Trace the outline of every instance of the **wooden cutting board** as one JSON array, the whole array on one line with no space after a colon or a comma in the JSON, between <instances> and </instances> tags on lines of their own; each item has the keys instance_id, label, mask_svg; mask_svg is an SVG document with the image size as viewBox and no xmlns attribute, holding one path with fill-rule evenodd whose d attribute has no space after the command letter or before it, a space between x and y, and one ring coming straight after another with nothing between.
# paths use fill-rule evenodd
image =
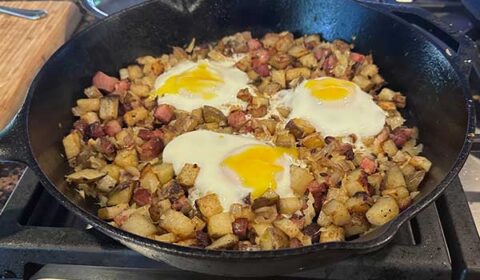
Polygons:
<instances>
[{"instance_id":1,"label":"wooden cutting board","mask_svg":"<svg viewBox=\"0 0 480 280\"><path fill-rule=\"evenodd\" d=\"M78 8L73 2L63 1L0 1L0 6L29 9L44 9L48 12L48 16L35 21L0 14L0 130L6 126L22 105L29 86L34 77L44 63L71 35L81 20L81 14Z\"/></svg>"}]
</instances>

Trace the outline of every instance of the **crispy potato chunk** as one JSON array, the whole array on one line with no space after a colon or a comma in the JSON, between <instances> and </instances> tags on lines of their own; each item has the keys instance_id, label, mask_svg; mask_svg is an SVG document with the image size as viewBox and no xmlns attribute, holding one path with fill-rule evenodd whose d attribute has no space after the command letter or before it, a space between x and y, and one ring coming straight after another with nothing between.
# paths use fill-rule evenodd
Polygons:
<instances>
[{"instance_id":1,"label":"crispy potato chunk","mask_svg":"<svg viewBox=\"0 0 480 280\"><path fill-rule=\"evenodd\" d=\"M154 235L153 238L157 241L168 243L175 243L177 241L177 237L172 233L164 233L166 234L158 235Z\"/></svg>"},{"instance_id":2,"label":"crispy potato chunk","mask_svg":"<svg viewBox=\"0 0 480 280\"><path fill-rule=\"evenodd\" d=\"M366 213L366 217L371 224L376 226L380 226L388 222L396 217L399 213L399 208L396 201L392 197L386 196L388 197L380 197Z\"/></svg>"},{"instance_id":3,"label":"crispy potato chunk","mask_svg":"<svg viewBox=\"0 0 480 280\"><path fill-rule=\"evenodd\" d=\"M214 241L213 243L206 247L206 249L218 250L221 249L227 249L231 248L238 243L239 240L237 236L233 234L227 234Z\"/></svg>"},{"instance_id":4,"label":"crispy potato chunk","mask_svg":"<svg viewBox=\"0 0 480 280\"><path fill-rule=\"evenodd\" d=\"M345 233L343 228L333 225L331 225L320 229L320 243L333 242L344 241L345 239Z\"/></svg>"},{"instance_id":5,"label":"crispy potato chunk","mask_svg":"<svg viewBox=\"0 0 480 280\"><path fill-rule=\"evenodd\" d=\"M186 188L190 188L193 187L197 176L200 171L200 167L196 164L192 164L186 163L178 175L176 179L179 184Z\"/></svg>"},{"instance_id":6,"label":"crispy potato chunk","mask_svg":"<svg viewBox=\"0 0 480 280\"><path fill-rule=\"evenodd\" d=\"M231 217L229 213L225 212L226 213L221 213L214 215L210 217L207 225L209 237L210 236L213 238L218 238L227 234L233 233L232 226L233 219Z\"/></svg>"},{"instance_id":7,"label":"crispy potato chunk","mask_svg":"<svg viewBox=\"0 0 480 280\"><path fill-rule=\"evenodd\" d=\"M194 222L182 213L171 209L169 209L161 215L159 226L181 238L186 238L194 236L195 224Z\"/></svg>"},{"instance_id":8,"label":"crispy potato chunk","mask_svg":"<svg viewBox=\"0 0 480 280\"><path fill-rule=\"evenodd\" d=\"M299 234L300 234L300 230L299 229L290 219L284 218L283 219L277 220L273 222L273 225L277 228L284 232L289 238L293 238Z\"/></svg>"},{"instance_id":9,"label":"crispy potato chunk","mask_svg":"<svg viewBox=\"0 0 480 280\"><path fill-rule=\"evenodd\" d=\"M107 201L107 205L112 206L124 203L129 203L133 193L133 186L131 185L123 189L110 193Z\"/></svg>"},{"instance_id":10,"label":"crispy potato chunk","mask_svg":"<svg viewBox=\"0 0 480 280\"><path fill-rule=\"evenodd\" d=\"M134 213L122 224L121 229L122 229L135 234L146 237L153 234L157 232L157 229L155 225L154 225L143 215L138 214Z\"/></svg>"},{"instance_id":11,"label":"crispy potato chunk","mask_svg":"<svg viewBox=\"0 0 480 280\"><path fill-rule=\"evenodd\" d=\"M308 184L314 180L313 176L307 169L295 166L291 166L290 171L291 180L291 184L290 185L292 190L298 195L303 195L305 192L307 188Z\"/></svg>"},{"instance_id":12,"label":"crispy potato chunk","mask_svg":"<svg viewBox=\"0 0 480 280\"><path fill-rule=\"evenodd\" d=\"M163 163L161 164L152 166L152 172L155 173L158 178L158 179L162 185L165 184L171 180L174 176L174 172L173 165L169 163Z\"/></svg>"},{"instance_id":13,"label":"crispy potato chunk","mask_svg":"<svg viewBox=\"0 0 480 280\"><path fill-rule=\"evenodd\" d=\"M96 98L89 98L87 99L78 99L77 101L77 105L79 109L85 112L94 111L98 111L100 108L100 99Z\"/></svg>"},{"instance_id":14,"label":"crispy potato chunk","mask_svg":"<svg viewBox=\"0 0 480 280\"><path fill-rule=\"evenodd\" d=\"M203 106L202 111L203 109L203 117L205 122L208 123L218 123L221 125L225 125L227 121L227 117L223 114L223 112L216 108L211 106Z\"/></svg>"},{"instance_id":15,"label":"crispy potato chunk","mask_svg":"<svg viewBox=\"0 0 480 280\"><path fill-rule=\"evenodd\" d=\"M123 203L108 207L105 207L98 209L97 215L98 215L100 219L105 220L111 220L123 211L129 207L128 203Z\"/></svg>"},{"instance_id":16,"label":"crispy potato chunk","mask_svg":"<svg viewBox=\"0 0 480 280\"><path fill-rule=\"evenodd\" d=\"M288 147L294 147L296 143L295 136L287 132L283 132L281 133L277 133L276 138L275 136L274 142L277 146Z\"/></svg>"},{"instance_id":17,"label":"crispy potato chunk","mask_svg":"<svg viewBox=\"0 0 480 280\"><path fill-rule=\"evenodd\" d=\"M385 187L387 189L392 189L400 187L406 187L406 183L403 174L400 169L397 165L393 165L395 166L390 167L387 172L386 174Z\"/></svg>"},{"instance_id":18,"label":"crispy potato chunk","mask_svg":"<svg viewBox=\"0 0 480 280\"><path fill-rule=\"evenodd\" d=\"M321 135L320 133L314 133L305 137L301 140L301 144L305 147L310 149L319 148L323 148L325 145L324 139Z\"/></svg>"},{"instance_id":19,"label":"crispy potato chunk","mask_svg":"<svg viewBox=\"0 0 480 280\"><path fill-rule=\"evenodd\" d=\"M137 153L135 149L125 149L118 151L118 152L114 160L114 162L117 166L125 168L130 167L134 167L138 166L138 157Z\"/></svg>"},{"instance_id":20,"label":"crispy potato chunk","mask_svg":"<svg viewBox=\"0 0 480 280\"><path fill-rule=\"evenodd\" d=\"M100 99L99 116L102 120L110 120L118 118L119 99L115 97L103 97L104 98Z\"/></svg>"},{"instance_id":21,"label":"crispy potato chunk","mask_svg":"<svg viewBox=\"0 0 480 280\"><path fill-rule=\"evenodd\" d=\"M222 207L219 199L218 198L217 194L212 193L202 197L196 200L195 203L198 209L206 219L210 218L210 217L223 212L223 207Z\"/></svg>"},{"instance_id":22,"label":"crispy potato chunk","mask_svg":"<svg viewBox=\"0 0 480 280\"><path fill-rule=\"evenodd\" d=\"M334 199L327 202L323 205L322 210L325 214L331 216L333 224L337 225L338 226L343 226L350 223L351 219L350 213L343 203L340 202Z\"/></svg>"},{"instance_id":23,"label":"crispy potato chunk","mask_svg":"<svg viewBox=\"0 0 480 280\"><path fill-rule=\"evenodd\" d=\"M146 119L149 113L144 107L139 107L125 113L123 117L125 122L128 126L133 126L137 123Z\"/></svg>"},{"instance_id":24,"label":"crispy potato chunk","mask_svg":"<svg viewBox=\"0 0 480 280\"><path fill-rule=\"evenodd\" d=\"M301 139L315 132L315 128L307 121L299 118L294 118L288 122L285 128L289 130L295 137L297 139Z\"/></svg>"},{"instance_id":25,"label":"crispy potato chunk","mask_svg":"<svg viewBox=\"0 0 480 280\"><path fill-rule=\"evenodd\" d=\"M75 131L63 138L62 142L65 150L65 152L67 159L70 159L76 157L81 151L81 137L79 133Z\"/></svg>"},{"instance_id":26,"label":"crispy potato chunk","mask_svg":"<svg viewBox=\"0 0 480 280\"><path fill-rule=\"evenodd\" d=\"M427 158L420 156L414 156L410 159L409 163L417 168L425 170L427 173L430 169L432 164Z\"/></svg>"},{"instance_id":27,"label":"crispy potato chunk","mask_svg":"<svg viewBox=\"0 0 480 280\"><path fill-rule=\"evenodd\" d=\"M302 203L299 198L295 197L289 197L287 198L280 198L278 202L278 209L280 214L292 214L296 212L302 208Z\"/></svg>"},{"instance_id":28,"label":"crispy potato chunk","mask_svg":"<svg viewBox=\"0 0 480 280\"><path fill-rule=\"evenodd\" d=\"M106 173L93 169L84 169L73 173L66 176L67 181L71 182L82 183L88 183L93 182L100 179L101 178L106 175Z\"/></svg>"},{"instance_id":29,"label":"crispy potato chunk","mask_svg":"<svg viewBox=\"0 0 480 280\"><path fill-rule=\"evenodd\" d=\"M192 219L193 223L194 221L195 227L195 231L200 231L204 229L206 225L206 224L203 220L196 216L195 215Z\"/></svg>"},{"instance_id":30,"label":"crispy potato chunk","mask_svg":"<svg viewBox=\"0 0 480 280\"><path fill-rule=\"evenodd\" d=\"M300 77L307 79L309 78L311 74L311 70L305 67L300 67L296 68L286 69L286 79L287 81L291 81Z\"/></svg>"},{"instance_id":31,"label":"crispy potato chunk","mask_svg":"<svg viewBox=\"0 0 480 280\"><path fill-rule=\"evenodd\" d=\"M286 248L289 246L288 238L286 234L282 231L274 227L268 227L259 238L259 244L262 250L268 250Z\"/></svg>"}]
</instances>

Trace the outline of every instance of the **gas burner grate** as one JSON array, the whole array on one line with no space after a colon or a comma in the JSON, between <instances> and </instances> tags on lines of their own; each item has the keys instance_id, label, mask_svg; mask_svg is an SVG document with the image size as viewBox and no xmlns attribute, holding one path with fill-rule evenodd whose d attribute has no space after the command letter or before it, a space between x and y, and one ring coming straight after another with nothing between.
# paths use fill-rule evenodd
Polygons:
<instances>
[{"instance_id":1,"label":"gas burner grate","mask_svg":"<svg viewBox=\"0 0 480 280\"><path fill-rule=\"evenodd\" d=\"M0 277L28 278L35 274L32 279L47 277L65 278L76 272L87 277L95 275L95 279L112 279L112 277L134 275L143 279L208 279L221 279L193 273L181 272L175 268L146 258L93 229L63 207L40 186L32 172L27 169L0 217L0 225L11 225L0 228ZM471 218L459 180L455 180L441 199L435 204L427 208L414 219L402 227L393 241L383 249L367 255L356 256L332 265L295 274L281 277L285 279L386 279L394 277L404 279L458 279L462 275L466 279L480 279L480 242Z\"/></svg>"}]
</instances>

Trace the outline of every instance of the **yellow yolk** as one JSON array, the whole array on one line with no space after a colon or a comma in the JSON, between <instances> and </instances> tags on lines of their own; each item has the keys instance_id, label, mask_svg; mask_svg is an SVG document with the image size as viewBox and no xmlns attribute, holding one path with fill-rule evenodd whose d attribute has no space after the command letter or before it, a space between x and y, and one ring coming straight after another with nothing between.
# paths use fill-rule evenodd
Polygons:
<instances>
[{"instance_id":1,"label":"yellow yolk","mask_svg":"<svg viewBox=\"0 0 480 280\"><path fill-rule=\"evenodd\" d=\"M208 68L207 64L201 63L195 68L184 72L180 74L169 77L162 86L157 89L154 93L155 96L162 96L168 94L178 94L182 91L185 91L191 94L200 96L203 100L209 100L215 97L216 95L212 90L217 86L224 82L220 75Z\"/></svg>"},{"instance_id":2,"label":"yellow yolk","mask_svg":"<svg viewBox=\"0 0 480 280\"><path fill-rule=\"evenodd\" d=\"M275 190L277 185L276 182L276 174L284 170L282 165L278 163L278 160L286 154L294 158L298 158L298 151L294 148L273 147L264 145L255 145L246 149L241 152L228 157L221 164L234 171L241 181L243 185L252 189L251 195L253 199L260 197L263 193L269 189Z\"/></svg>"},{"instance_id":3,"label":"yellow yolk","mask_svg":"<svg viewBox=\"0 0 480 280\"><path fill-rule=\"evenodd\" d=\"M351 94L355 90L355 86L353 83L343 80L332 78L324 78L326 79L314 80L310 80L305 83L305 88L309 89L312 96L322 101L333 101L340 100L346 97Z\"/></svg>"}]
</instances>

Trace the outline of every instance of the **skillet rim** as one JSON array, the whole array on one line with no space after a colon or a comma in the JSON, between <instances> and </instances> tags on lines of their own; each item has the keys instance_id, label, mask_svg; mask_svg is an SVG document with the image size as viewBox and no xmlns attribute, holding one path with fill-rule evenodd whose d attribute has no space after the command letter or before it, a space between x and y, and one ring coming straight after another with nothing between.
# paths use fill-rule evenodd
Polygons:
<instances>
[{"instance_id":1,"label":"skillet rim","mask_svg":"<svg viewBox=\"0 0 480 280\"><path fill-rule=\"evenodd\" d=\"M382 247L394 237L400 227L435 200L456 177L468 157L472 144L471 134L475 132L475 116L469 84L459 65L453 60L459 56L448 57L428 36L412 27L408 22L384 10L354 1L352 2L372 11L389 17L403 26L418 37L422 38L434 46L449 63L453 70L463 94L466 106L467 120L464 143L454 163L452 168L430 193L403 211L393 220L387 224L377 229L377 236L369 240L361 241L336 242L316 244L297 248L291 248L272 250L254 251L210 250L202 248L188 247L160 242L133 234L112 226L97 217L93 214L79 207L68 199L49 179L40 168L31 147L29 133L29 117L31 102L38 83L42 79L47 68L56 61L57 57L64 52L72 45L81 40L99 25L103 25L120 17L134 9L138 9L157 1L151 0L118 12L91 25L75 35L55 52L36 75L29 88L22 120L25 126L28 143L28 152L31 159L29 167L34 170L43 186L59 201L68 209L103 233L115 239L124 244L129 243L157 251L184 257L207 257L213 259L266 259L317 253L321 251L349 251L368 252Z\"/></svg>"}]
</instances>

